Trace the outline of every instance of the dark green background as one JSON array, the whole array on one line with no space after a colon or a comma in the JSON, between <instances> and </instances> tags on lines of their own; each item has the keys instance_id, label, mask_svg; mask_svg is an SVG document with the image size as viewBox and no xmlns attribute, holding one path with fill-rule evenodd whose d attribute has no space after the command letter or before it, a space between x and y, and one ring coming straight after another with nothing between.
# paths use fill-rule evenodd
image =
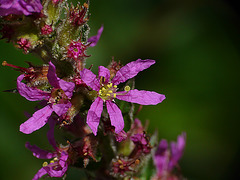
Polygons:
<instances>
[{"instance_id":1,"label":"dark green background","mask_svg":"<svg viewBox=\"0 0 240 180\"><path fill-rule=\"evenodd\" d=\"M97 29L104 23L104 31L98 45L87 52L92 55L88 60L87 66L94 65L95 74L99 65L107 66L113 56L124 64L139 58L156 60L156 64L139 74L136 79L136 88L156 91L167 96L163 103L156 106L145 106L138 116L142 121L150 120L149 134L158 129L159 137L174 140L184 130L187 134L187 144L184 156L180 162L183 174L189 179L236 179L240 178L238 165L240 160L239 111L240 90L239 81L240 56L239 45L240 23L236 8L230 1L216 0L149 0L145 1L133 0L91 0L90 10L92 14L89 23L91 27L91 35L96 34ZM31 179L44 162L35 158L24 146L26 140L43 148L48 148L46 136L47 126L29 135L19 132L19 125L27 119L24 115L24 110L33 113L35 102L30 102L16 94L0 92L1 100L0 116L1 120L0 131L0 179L7 180L13 179L24 180ZM25 61L32 61L37 64L41 64L40 60L30 55L25 55L20 51L14 48L12 44L8 44L0 40L0 61L6 60L10 63L26 67ZM0 77L1 82L0 91L13 88L17 85L15 81L19 73L7 67L0 67ZM71 170L69 179L80 179L78 170Z\"/></svg>"}]
</instances>

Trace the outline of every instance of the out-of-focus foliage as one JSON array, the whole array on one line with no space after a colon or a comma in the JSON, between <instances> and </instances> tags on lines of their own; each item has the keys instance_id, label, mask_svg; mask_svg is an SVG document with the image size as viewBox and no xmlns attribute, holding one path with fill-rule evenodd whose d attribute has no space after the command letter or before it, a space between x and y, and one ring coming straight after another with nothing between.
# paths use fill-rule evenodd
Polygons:
<instances>
[{"instance_id":1,"label":"out-of-focus foliage","mask_svg":"<svg viewBox=\"0 0 240 180\"><path fill-rule=\"evenodd\" d=\"M165 138L169 140L175 140L182 131L187 131L187 144L185 154L180 162L183 175L189 179L235 179L239 178L238 162L240 158L240 137L238 133L240 104L239 106L240 94L239 76L240 72L240 38L239 17L233 6L228 1L218 0L184 0L180 1L174 0L150 0L146 1L128 0L114 1L110 0L98 1L92 0L90 6L91 17L89 22L92 36L103 23L104 31L98 45L87 52L93 56L88 58L87 67L94 63L93 70L97 71L98 65L107 65L114 55L115 60L120 60L123 64L139 58L144 59L148 58L158 61L155 65L137 76L135 85L137 89L153 90L166 95L166 101L156 106L145 106L138 116L142 121L149 120L149 132L153 132L157 127L159 134L159 138ZM51 148L50 146L46 147L47 141L46 136L47 126L29 136L19 132L19 125L26 120L23 111L34 113L33 102L29 102L19 95L1 92L8 89L15 88L16 84L15 80L20 73L11 71L9 67L0 67L0 90L1 106L0 110L1 116L0 137L1 179L31 179L40 167L44 161L35 158L24 146L25 142L29 141L33 144L37 144L42 148ZM37 65L42 62L32 55L25 55L20 51L14 48L12 44L8 44L0 40L0 59L21 66L26 66L23 61L34 61ZM81 172L71 168L70 176L66 179L79 179Z\"/></svg>"}]
</instances>

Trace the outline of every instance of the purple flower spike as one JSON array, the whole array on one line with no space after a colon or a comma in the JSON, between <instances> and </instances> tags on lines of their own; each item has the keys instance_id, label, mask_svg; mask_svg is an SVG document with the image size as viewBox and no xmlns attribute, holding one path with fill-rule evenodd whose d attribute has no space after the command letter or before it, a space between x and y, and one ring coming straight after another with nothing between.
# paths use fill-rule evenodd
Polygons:
<instances>
[{"instance_id":1,"label":"purple flower spike","mask_svg":"<svg viewBox=\"0 0 240 180\"><path fill-rule=\"evenodd\" d=\"M124 121L120 110L117 105L113 102L114 98L134 103L145 105L155 105L162 102L165 98L165 96L161 94L155 93L157 92L148 91L130 90L130 86L126 86L122 92L117 92L117 86L118 84L126 81L131 78L135 76L141 71L150 67L156 61L148 59L144 60L139 59L129 63L120 69L116 74L116 76L111 79L110 76L110 70L102 66L99 66L99 77L97 78L91 71L87 69L83 69L80 73L81 79L90 87L97 92L98 97L91 106L87 116L87 123L92 130L95 136L97 134L97 130L101 116L103 103L105 101L107 109L111 121L111 125L115 127L115 132L118 134L123 130L124 126Z\"/></svg>"},{"instance_id":2,"label":"purple flower spike","mask_svg":"<svg viewBox=\"0 0 240 180\"><path fill-rule=\"evenodd\" d=\"M92 47L96 46L96 45L100 38L104 28L103 25L102 25L100 29L98 31L97 35L93 36L88 39L88 42L92 43L90 45L90 47Z\"/></svg>"},{"instance_id":3,"label":"purple flower spike","mask_svg":"<svg viewBox=\"0 0 240 180\"><path fill-rule=\"evenodd\" d=\"M20 15L30 15L33 13L37 13L41 12L42 8L42 5L40 0L0 0L0 16L6 16L11 14Z\"/></svg>"},{"instance_id":4,"label":"purple flower spike","mask_svg":"<svg viewBox=\"0 0 240 180\"><path fill-rule=\"evenodd\" d=\"M176 143L175 142L171 142L170 147L170 149L168 149L168 144L166 140L164 139L160 141L158 148L156 152L153 160L157 170L157 176L160 180L161 178L165 179L168 176L170 176L171 172L173 169L177 164L181 157L182 157L185 146L186 140L186 134L184 131L182 134L178 136L178 139Z\"/></svg>"},{"instance_id":5,"label":"purple flower spike","mask_svg":"<svg viewBox=\"0 0 240 180\"><path fill-rule=\"evenodd\" d=\"M75 88L75 84L71 82L67 82L57 77L56 73L56 69L54 65L50 62L49 63L49 67L47 77L49 82L53 87L51 91L52 92L46 92L33 87L30 87L25 84L21 82L23 80L24 76L23 74L18 77L17 80L17 88L20 95L24 97L28 100L33 101L46 100L48 103L48 105L34 113L32 117L27 120L27 121L20 125L20 131L26 134L29 134L39 129L44 126L47 122L52 113L53 112L54 112L59 116L60 116L66 113L67 111L71 106L71 104L69 100L72 96L74 88Z\"/></svg>"}]
</instances>

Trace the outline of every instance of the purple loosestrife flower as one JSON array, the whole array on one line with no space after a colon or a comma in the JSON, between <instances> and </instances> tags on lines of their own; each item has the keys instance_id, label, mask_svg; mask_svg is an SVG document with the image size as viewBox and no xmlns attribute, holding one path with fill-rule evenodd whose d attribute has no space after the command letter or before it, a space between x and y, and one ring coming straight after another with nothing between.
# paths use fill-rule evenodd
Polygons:
<instances>
[{"instance_id":1,"label":"purple loosestrife flower","mask_svg":"<svg viewBox=\"0 0 240 180\"><path fill-rule=\"evenodd\" d=\"M164 139L160 141L158 148L153 159L157 170L157 176L156 174L157 179L159 179L163 178L168 179L168 177L171 177L171 172L173 169L175 167L182 156L183 154L186 142L186 133L182 133L182 134L178 136L177 142L171 142L170 147L170 151L168 148L168 144L166 140Z\"/></svg>"},{"instance_id":2,"label":"purple loosestrife flower","mask_svg":"<svg viewBox=\"0 0 240 180\"><path fill-rule=\"evenodd\" d=\"M162 102L165 98L165 96L161 94L155 93L157 92L147 91L142 90L140 91L135 89L131 91L129 86L126 86L122 92L117 92L117 85L130 79L134 77L141 71L150 67L156 61L148 59L144 60L139 59L129 63L120 69L112 79L110 77L110 71L106 68L102 66L99 66L99 77L97 78L91 71L87 69L83 69L80 73L82 80L90 87L97 92L98 97L95 99L90 108L87 115L87 123L92 130L94 135L96 135L103 108L103 103L105 103L107 108L108 113L111 121L111 125L115 127L115 132L119 133L123 130L124 126L124 122L123 117L121 111L115 103L113 102L114 98L134 103L145 105L155 105Z\"/></svg>"},{"instance_id":3,"label":"purple loosestrife flower","mask_svg":"<svg viewBox=\"0 0 240 180\"><path fill-rule=\"evenodd\" d=\"M32 151L34 156L40 159L52 159L49 164L46 162L43 163L43 167L36 173L33 179L33 180L37 180L39 179L46 174L47 174L51 177L62 177L66 172L68 168L68 156L69 158L68 151L68 146L66 147L57 147L56 142L54 138L54 130L55 122L51 117L48 122L49 122L50 128L47 134L47 135L49 142L55 150L54 152L50 152L43 150L38 147L34 145L30 145L30 143L28 142L24 145L31 151Z\"/></svg>"},{"instance_id":4,"label":"purple loosestrife flower","mask_svg":"<svg viewBox=\"0 0 240 180\"><path fill-rule=\"evenodd\" d=\"M24 78L24 74L20 75L17 79L17 88L20 95L24 97L28 100L31 101L35 101L44 100L48 101L48 105L47 105L43 108L35 112L32 117L27 120L27 121L20 125L20 131L26 134L29 134L39 129L45 125L52 113L53 112L54 112L59 116L60 116L67 112L67 111L71 106L71 104L69 100L72 96L73 91L75 87L75 84L71 82L67 82L57 77L56 72L55 66L50 62L49 63L49 67L47 77L50 84L50 85L54 87L52 88L51 92L42 91L42 90L32 87L30 87L25 84L21 82Z\"/></svg>"},{"instance_id":5,"label":"purple loosestrife flower","mask_svg":"<svg viewBox=\"0 0 240 180\"><path fill-rule=\"evenodd\" d=\"M33 13L37 13L41 12L42 8L42 5L40 0L0 0L0 16L6 16L11 14L20 15L30 15Z\"/></svg>"}]
</instances>

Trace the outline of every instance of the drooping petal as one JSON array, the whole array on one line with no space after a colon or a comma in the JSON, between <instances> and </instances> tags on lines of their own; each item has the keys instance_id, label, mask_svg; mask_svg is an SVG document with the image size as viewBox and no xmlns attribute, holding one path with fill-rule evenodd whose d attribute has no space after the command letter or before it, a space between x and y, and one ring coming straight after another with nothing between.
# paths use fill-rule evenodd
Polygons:
<instances>
[{"instance_id":1,"label":"drooping petal","mask_svg":"<svg viewBox=\"0 0 240 180\"><path fill-rule=\"evenodd\" d=\"M89 127L90 127L92 131L95 136L97 135L97 131L98 127L102 112L103 108L103 100L99 97L98 96L92 104L88 112L87 117L87 123Z\"/></svg>"},{"instance_id":2,"label":"drooping petal","mask_svg":"<svg viewBox=\"0 0 240 180\"><path fill-rule=\"evenodd\" d=\"M82 80L89 86L94 90L97 91L100 89L100 84L97 78L96 79L96 75L89 70L87 69L82 69L84 70L80 71L80 75Z\"/></svg>"},{"instance_id":3,"label":"drooping petal","mask_svg":"<svg viewBox=\"0 0 240 180\"><path fill-rule=\"evenodd\" d=\"M47 172L42 166L41 170L40 168L38 172L37 172L32 180L38 180L39 179L46 174L47 174Z\"/></svg>"},{"instance_id":4,"label":"drooping petal","mask_svg":"<svg viewBox=\"0 0 240 180\"><path fill-rule=\"evenodd\" d=\"M129 63L124 66L118 71L117 72L115 76L112 80L112 83L116 85L118 85L120 83L127 81L127 80L132 78L136 76L139 72L144 70L148 68L156 62L153 60L148 59L144 60L139 59L135 61L133 61Z\"/></svg>"},{"instance_id":5,"label":"drooping petal","mask_svg":"<svg viewBox=\"0 0 240 180\"><path fill-rule=\"evenodd\" d=\"M93 36L88 39L88 42L91 42L90 47L92 47L96 46L96 45L100 38L104 28L103 25L102 25L100 29L98 31L97 35Z\"/></svg>"},{"instance_id":6,"label":"drooping petal","mask_svg":"<svg viewBox=\"0 0 240 180\"><path fill-rule=\"evenodd\" d=\"M48 80L52 87L53 86L55 88L60 88L59 82L60 78L57 77L55 65L50 61L49 63L49 67L47 76Z\"/></svg>"},{"instance_id":7,"label":"drooping petal","mask_svg":"<svg viewBox=\"0 0 240 180\"><path fill-rule=\"evenodd\" d=\"M98 70L99 76L100 77L104 77L105 78L105 82L107 82L108 84L110 76L110 72L109 69L106 68L102 66L99 66L99 72Z\"/></svg>"},{"instance_id":8,"label":"drooping petal","mask_svg":"<svg viewBox=\"0 0 240 180\"><path fill-rule=\"evenodd\" d=\"M116 104L108 100L107 99L106 104L107 110L110 118L111 124L111 125L115 127L115 131L117 134L121 132L123 130L124 126L124 122L123 117L121 111Z\"/></svg>"},{"instance_id":9,"label":"drooping petal","mask_svg":"<svg viewBox=\"0 0 240 180\"><path fill-rule=\"evenodd\" d=\"M182 134L178 136L177 142L171 142L170 146L171 152L171 158L169 162L169 168L170 170L173 169L173 168L178 162L182 156L183 154L184 148L185 150L186 138L186 133L182 133Z\"/></svg>"},{"instance_id":10,"label":"drooping petal","mask_svg":"<svg viewBox=\"0 0 240 180\"><path fill-rule=\"evenodd\" d=\"M71 102L69 102L65 104L58 104L52 105L52 108L55 113L59 116L60 116L67 112L67 111L71 106Z\"/></svg>"},{"instance_id":11,"label":"drooping petal","mask_svg":"<svg viewBox=\"0 0 240 180\"><path fill-rule=\"evenodd\" d=\"M71 98L73 94L73 91L75 87L75 84L72 82L68 82L61 79L59 81L59 85L60 87L65 93L68 98Z\"/></svg>"},{"instance_id":12,"label":"drooping petal","mask_svg":"<svg viewBox=\"0 0 240 180\"><path fill-rule=\"evenodd\" d=\"M34 156L40 159L51 159L55 157L56 155L56 153L52 153L48 151L43 150L36 146L37 145L31 145L28 141L25 145L25 147L29 149L29 150L33 152L33 156Z\"/></svg>"},{"instance_id":13,"label":"drooping petal","mask_svg":"<svg viewBox=\"0 0 240 180\"><path fill-rule=\"evenodd\" d=\"M26 134L29 134L39 129L45 125L47 123L48 119L52 113L53 111L53 110L49 105L35 112L31 118L30 118L26 121L20 125L20 131Z\"/></svg>"},{"instance_id":14,"label":"drooping petal","mask_svg":"<svg viewBox=\"0 0 240 180\"><path fill-rule=\"evenodd\" d=\"M117 95L116 98L120 100L129 101L127 102L137 103L143 105L155 105L162 102L165 98L165 95L156 93L156 92L151 91L139 90L134 89L127 92L127 94L123 95ZM124 92L117 92L120 94L124 94Z\"/></svg>"},{"instance_id":15,"label":"drooping petal","mask_svg":"<svg viewBox=\"0 0 240 180\"><path fill-rule=\"evenodd\" d=\"M51 116L48 121L49 127L49 129L47 133L47 137L49 142L53 147L56 151L58 150L56 142L54 136L54 129L56 122Z\"/></svg>"},{"instance_id":16,"label":"drooping petal","mask_svg":"<svg viewBox=\"0 0 240 180\"><path fill-rule=\"evenodd\" d=\"M29 87L25 84L21 82L23 80L24 76L24 74L20 75L17 79L17 87L19 94L27 99L27 100L32 101L37 101L47 99L49 99L50 95L49 93L43 91L36 88Z\"/></svg>"}]
</instances>

